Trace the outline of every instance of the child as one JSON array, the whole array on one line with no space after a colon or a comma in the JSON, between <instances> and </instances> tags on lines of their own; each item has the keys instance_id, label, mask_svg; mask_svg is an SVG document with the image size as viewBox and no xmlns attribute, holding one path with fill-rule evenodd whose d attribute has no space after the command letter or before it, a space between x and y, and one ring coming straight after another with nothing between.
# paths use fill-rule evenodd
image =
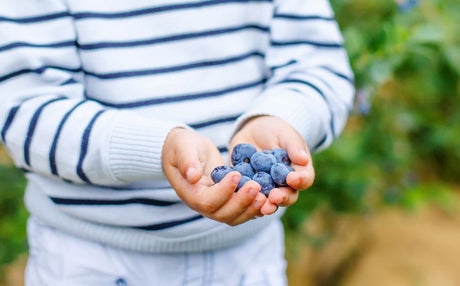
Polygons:
<instances>
[{"instance_id":1,"label":"child","mask_svg":"<svg viewBox=\"0 0 460 286\"><path fill-rule=\"evenodd\" d=\"M31 215L28 226L30 254L26 272L26 285L286 285L282 227L279 219L285 208L296 202L300 191L309 188L313 182L314 173L310 152L326 148L344 127L354 94L352 77L341 35L327 0L176 0L162 1L4 0L0 8L0 119L1 139L18 167L24 170L29 180L24 200ZM288 175L289 188L274 189L267 198L259 192L260 185L249 181L238 192L234 192L241 176L232 171L219 184L212 184L209 175L214 167L225 164L228 153L237 143L251 143L260 150L282 147L288 151L296 171Z\"/></svg>"}]
</instances>

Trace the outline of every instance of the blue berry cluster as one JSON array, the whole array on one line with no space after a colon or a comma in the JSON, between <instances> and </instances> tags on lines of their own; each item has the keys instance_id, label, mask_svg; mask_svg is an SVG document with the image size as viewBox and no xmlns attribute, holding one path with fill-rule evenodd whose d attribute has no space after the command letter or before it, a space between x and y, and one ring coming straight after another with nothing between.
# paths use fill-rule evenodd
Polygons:
<instances>
[{"instance_id":1,"label":"blue berry cluster","mask_svg":"<svg viewBox=\"0 0 460 286\"><path fill-rule=\"evenodd\" d=\"M235 146L231 155L231 162L233 166L217 166L211 173L211 177L215 184L219 182L230 172L235 170L241 174L241 179L237 187L237 190L241 188L247 181L255 181L261 185L261 192L268 197L269 193L273 188L287 186L286 179L289 172L294 170L290 167L291 161L286 150L279 148L271 150L257 151L255 147L247 143L243 143Z\"/></svg>"}]
</instances>

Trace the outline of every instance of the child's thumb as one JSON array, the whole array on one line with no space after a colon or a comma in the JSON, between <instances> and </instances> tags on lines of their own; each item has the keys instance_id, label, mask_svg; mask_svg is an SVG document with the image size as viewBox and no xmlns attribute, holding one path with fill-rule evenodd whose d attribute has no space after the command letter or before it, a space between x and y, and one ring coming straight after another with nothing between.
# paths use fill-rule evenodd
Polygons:
<instances>
[{"instance_id":1,"label":"child's thumb","mask_svg":"<svg viewBox=\"0 0 460 286\"><path fill-rule=\"evenodd\" d=\"M298 165L305 166L309 163L309 159L307 151L305 146L300 142L290 141L292 142L288 143L286 149L288 153L289 157L294 164Z\"/></svg>"},{"instance_id":2,"label":"child's thumb","mask_svg":"<svg viewBox=\"0 0 460 286\"><path fill-rule=\"evenodd\" d=\"M200 180L203 175L203 167L200 161L197 153L191 150L185 151L177 158L177 167L182 175L188 182L192 184L196 183Z\"/></svg>"}]
</instances>

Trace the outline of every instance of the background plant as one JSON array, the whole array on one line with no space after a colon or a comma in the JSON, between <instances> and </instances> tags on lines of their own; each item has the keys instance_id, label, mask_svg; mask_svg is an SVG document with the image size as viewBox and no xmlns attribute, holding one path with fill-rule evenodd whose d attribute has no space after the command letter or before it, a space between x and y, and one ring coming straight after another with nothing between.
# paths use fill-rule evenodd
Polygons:
<instances>
[{"instance_id":1,"label":"background plant","mask_svg":"<svg viewBox=\"0 0 460 286\"><path fill-rule=\"evenodd\" d=\"M458 185L460 176L460 111L460 2L455 0L432 0L422 1L410 11L399 9L394 1L333 0L332 3L345 38L346 47L355 73L357 93L354 111L343 134L328 150L314 155L317 178L312 189L302 194L300 201L288 210L284 218L288 230L296 230L313 211L319 208L335 213L346 212L371 213L388 204L395 204L412 209L425 202L434 202L446 208L450 207L452 187Z\"/></svg>"}]
</instances>

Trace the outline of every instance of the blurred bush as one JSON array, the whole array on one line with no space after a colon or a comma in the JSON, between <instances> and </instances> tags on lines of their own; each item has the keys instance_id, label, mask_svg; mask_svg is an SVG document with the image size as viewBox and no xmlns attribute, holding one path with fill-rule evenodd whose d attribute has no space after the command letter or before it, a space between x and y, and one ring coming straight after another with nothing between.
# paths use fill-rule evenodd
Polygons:
<instances>
[{"instance_id":1,"label":"blurred bush","mask_svg":"<svg viewBox=\"0 0 460 286\"><path fill-rule=\"evenodd\" d=\"M368 213L378 210L382 205L395 204L412 209L426 202L434 202L446 208L451 206L451 187L460 183L460 176L460 51L460 0L442 0L410 1L416 6L404 5L403 1L331 0L332 4L344 35L352 66L355 73L357 93L354 111L344 132L329 149L313 156L317 176L313 188L302 194L298 203L289 209L284 218L287 230L296 230L313 211L319 208L332 212L349 212ZM396 2L403 3L399 7Z\"/></svg>"},{"instance_id":2,"label":"blurred bush","mask_svg":"<svg viewBox=\"0 0 460 286\"><path fill-rule=\"evenodd\" d=\"M28 215L22 199L25 187L25 179L23 173L14 167L13 167L2 146L0 144L0 266L5 264L13 261L16 257L18 253L22 253L27 250L26 229L26 222ZM0 281L3 274L0 267Z\"/></svg>"}]
</instances>

